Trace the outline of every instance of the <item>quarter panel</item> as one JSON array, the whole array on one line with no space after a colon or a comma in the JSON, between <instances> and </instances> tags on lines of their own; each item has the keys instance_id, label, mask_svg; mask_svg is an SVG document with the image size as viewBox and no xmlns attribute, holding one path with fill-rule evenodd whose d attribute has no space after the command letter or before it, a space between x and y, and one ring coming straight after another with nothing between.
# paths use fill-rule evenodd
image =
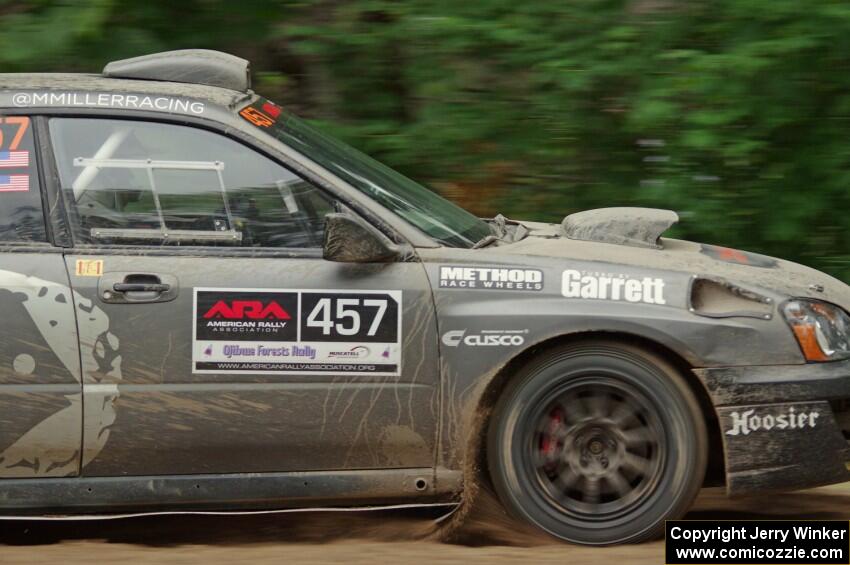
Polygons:
<instances>
[{"instance_id":1,"label":"quarter panel","mask_svg":"<svg viewBox=\"0 0 850 565\"><path fill-rule=\"evenodd\" d=\"M79 472L82 413L79 354L73 303L78 298L72 295L61 255L56 253L4 253L0 249L0 310L4 318L0 340L0 478L57 477L75 475Z\"/></svg>"}]
</instances>

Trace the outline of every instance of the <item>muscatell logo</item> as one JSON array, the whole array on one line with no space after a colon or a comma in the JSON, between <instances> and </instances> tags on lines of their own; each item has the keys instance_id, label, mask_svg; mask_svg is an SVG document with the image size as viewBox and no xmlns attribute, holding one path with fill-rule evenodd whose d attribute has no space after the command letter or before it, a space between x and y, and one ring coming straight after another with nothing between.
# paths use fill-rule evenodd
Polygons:
<instances>
[{"instance_id":1,"label":"muscatell logo","mask_svg":"<svg viewBox=\"0 0 850 565\"><path fill-rule=\"evenodd\" d=\"M361 358L368 357L371 352L368 347L362 346L356 346L346 351L333 351L329 353L329 357L334 358Z\"/></svg>"},{"instance_id":2,"label":"muscatell logo","mask_svg":"<svg viewBox=\"0 0 850 565\"><path fill-rule=\"evenodd\" d=\"M562 276L562 295L569 298L596 299L662 305L667 304L664 294L665 282L662 278L648 277L633 277L621 274L590 274L576 270L565 270Z\"/></svg>"},{"instance_id":3,"label":"muscatell logo","mask_svg":"<svg viewBox=\"0 0 850 565\"><path fill-rule=\"evenodd\" d=\"M525 339L524 335L528 333L528 330L486 330L476 334L466 334L467 330L455 330L445 333L442 337L442 342L447 346L452 347L456 347L462 344L475 347L480 346L519 346L525 344Z\"/></svg>"},{"instance_id":4,"label":"muscatell logo","mask_svg":"<svg viewBox=\"0 0 850 565\"><path fill-rule=\"evenodd\" d=\"M461 266L441 266L439 276L439 287L445 288L495 290L514 290L539 291L543 289L543 271L536 269L511 268L466 267Z\"/></svg>"},{"instance_id":5,"label":"muscatell logo","mask_svg":"<svg viewBox=\"0 0 850 565\"><path fill-rule=\"evenodd\" d=\"M730 413L732 420L732 428L725 432L728 436L748 435L753 432L760 431L812 428L817 426L817 419L820 415L818 411L806 412L796 412L795 407L790 407L786 412L777 415L769 414L758 416L753 409L740 412L735 411Z\"/></svg>"},{"instance_id":6,"label":"muscatell logo","mask_svg":"<svg viewBox=\"0 0 850 565\"><path fill-rule=\"evenodd\" d=\"M204 315L204 319L216 319L239 320L245 319L258 320L276 319L281 320L288 320L292 318L277 302L273 301L266 303L258 300L254 301L248 300L235 300L228 302L220 300L207 311Z\"/></svg>"}]
</instances>

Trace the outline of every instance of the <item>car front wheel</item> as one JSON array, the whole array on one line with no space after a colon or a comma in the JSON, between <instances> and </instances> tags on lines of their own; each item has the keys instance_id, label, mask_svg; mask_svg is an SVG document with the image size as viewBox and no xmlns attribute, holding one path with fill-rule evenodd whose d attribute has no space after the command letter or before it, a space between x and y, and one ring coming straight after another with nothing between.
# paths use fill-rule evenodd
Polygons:
<instances>
[{"instance_id":1,"label":"car front wheel","mask_svg":"<svg viewBox=\"0 0 850 565\"><path fill-rule=\"evenodd\" d=\"M698 402L677 370L658 356L629 345L597 340L560 347L524 366L499 398L490 422L487 440L487 458L491 478L501 501L511 513L566 541L596 545L644 541L662 533L665 519L678 518L688 510L703 482L707 453L707 434Z\"/></svg>"}]
</instances>

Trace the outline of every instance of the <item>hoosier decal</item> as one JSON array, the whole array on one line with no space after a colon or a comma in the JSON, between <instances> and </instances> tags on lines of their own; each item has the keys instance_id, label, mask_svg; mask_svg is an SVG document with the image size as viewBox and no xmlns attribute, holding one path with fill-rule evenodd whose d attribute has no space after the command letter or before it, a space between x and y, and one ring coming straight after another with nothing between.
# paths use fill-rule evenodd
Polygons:
<instances>
[{"instance_id":1,"label":"hoosier decal","mask_svg":"<svg viewBox=\"0 0 850 565\"><path fill-rule=\"evenodd\" d=\"M539 291L543 289L543 271L536 269L495 267L441 266L439 274L439 288L494 290L510 290Z\"/></svg>"},{"instance_id":2,"label":"hoosier decal","mask_svg":"<svg viewBox=\"0 0 850 565\"><path fill-rule=\"evenodd\" d=\"M316 372L399 375L401 359L401 291L358 291L257 290L195 289L193 361L193 371L197 373L238 374L262 373L297 374Z\"/></svg>"},{"instance_id":3,"label":"hoosier decal","mask_svg":"<svg viewBox=\"0 0 850 565\"><path fill-rule=\"evenodd\" d=\"M778 412L773 407L762 410L758 414L756 409L749 409L741 411L734 411L729 414L731 421L731 428L725 432L728 436L748 435L752 432L778 430L790 430L806 428L815 428L820 413L814 410L809 412L802 411L798 412L793 405L786 410Z\"/></svg>"}]
</instances>

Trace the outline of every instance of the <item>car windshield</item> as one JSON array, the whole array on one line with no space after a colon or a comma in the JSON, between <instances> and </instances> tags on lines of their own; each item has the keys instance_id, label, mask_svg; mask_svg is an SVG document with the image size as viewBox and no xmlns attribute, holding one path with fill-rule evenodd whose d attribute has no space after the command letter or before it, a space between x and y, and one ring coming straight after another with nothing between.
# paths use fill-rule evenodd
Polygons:
<instances>
[{"instance_id":1,"label":"car windshield","mask_svg":"<svg viewBox=\"0 0 850 565\"><path fill-rule=\"evenodd\" d=\"M277 106L263 99L242 111L241 115L256 125L260 126L286 144L330 171L445 246L469 248L494 233L489 224L394 170L340 141L317 130L292 114L284 112Z\"/></svg>"}]
</instances>

